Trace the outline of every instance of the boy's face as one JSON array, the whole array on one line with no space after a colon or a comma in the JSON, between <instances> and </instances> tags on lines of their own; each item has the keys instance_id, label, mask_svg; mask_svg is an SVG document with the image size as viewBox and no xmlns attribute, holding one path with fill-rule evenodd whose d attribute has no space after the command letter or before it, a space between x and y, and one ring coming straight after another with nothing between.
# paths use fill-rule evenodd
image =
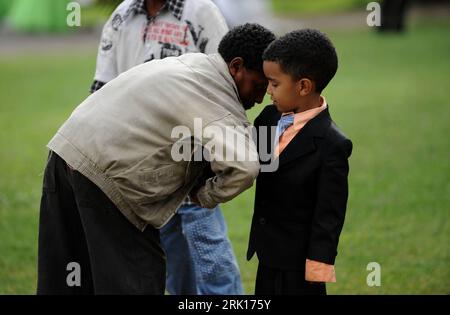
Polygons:
<instances>
[{"instance_id":1,"label":"boy's face","mask_svg":"<svg viewBox=\"0 0 450 315\"><path fill-rule=\"evenodd\" d=\"M277 108L279 112L287 112L294 111L300 106L298 105L301 96L299 82L293 80L293 78L282 70L279 63L271 61L264 61L263 68L266 76L269 82L267 92L271 97L272 102Z\"/></svg>"}]
</instances>

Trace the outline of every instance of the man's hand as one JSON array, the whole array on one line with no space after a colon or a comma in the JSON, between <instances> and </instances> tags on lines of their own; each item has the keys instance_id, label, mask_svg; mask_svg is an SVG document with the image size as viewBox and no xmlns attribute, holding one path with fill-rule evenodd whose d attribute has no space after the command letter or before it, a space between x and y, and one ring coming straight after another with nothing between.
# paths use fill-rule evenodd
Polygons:
<instances>
[{"instance_id":1,"label":"man's hand","mask_svg":"<svg viewBox=\"0 0 450 315\"><path fill-rule=\"evenodd\" d=\"M191 201L200 206L201 206L201 204L197 196L197 194L200 188L203 187L208 179L214 177L216 174L212 171L210 163L208 163L208 164L202 172L202 173L198 179L197 179L196 183L189 193L189 198L190 196Z\"/></svg>"},{"instance_id":2,"label":"man's hand","mask_svg":"<svg viewBox=\"0 0 450 315\"><path fill-rule=\"evenodd\" d=\"M198 190L194 191L196 192L191 191L189 195L190 200L194 203L199 206L201 206L200 201L198 199L197 194Z\"/></svg>"}]
</instances>

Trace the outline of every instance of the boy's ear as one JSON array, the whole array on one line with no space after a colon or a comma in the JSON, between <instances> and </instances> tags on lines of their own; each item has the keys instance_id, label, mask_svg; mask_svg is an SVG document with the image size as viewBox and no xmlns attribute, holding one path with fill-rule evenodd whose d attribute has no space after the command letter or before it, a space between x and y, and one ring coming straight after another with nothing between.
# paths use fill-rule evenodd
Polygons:
<instances>
[{"instance_id":1,"label":"boy's ear","mask_svg":"<svg viewBox=\"0 0 450 315\"><path fill-rule=\"evenodd\" d=\"M297 92L298 92L300 96L306 96L314 92L315 90L315 83L311 80L308 78L301 78L297 83Z\"/></svg>"},{"instance_id":2,"label":"boy's ear","mask_svg":"<svg viewBox=\"0 0 450 315\"><path fill-rule=\"evenodd\" d=\"M235 77L240 74L244 67L244 61L242 57L234 57L229 63L228 68L229 66L229 71L232 76L232 77L236 79Z\"/></svg>"}]
</instances>

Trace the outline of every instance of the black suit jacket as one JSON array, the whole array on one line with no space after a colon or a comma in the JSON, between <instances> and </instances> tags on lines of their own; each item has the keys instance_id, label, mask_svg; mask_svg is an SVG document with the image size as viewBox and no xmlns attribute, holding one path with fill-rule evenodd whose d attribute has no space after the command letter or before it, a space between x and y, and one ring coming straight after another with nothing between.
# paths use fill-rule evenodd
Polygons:
<instances>
[{"instance_id":1,"label":"black suit jacket","mask_svg":"<svg viewBox=\"0 0 450 315\"><path fill-rule=\"evenodd\" d=\"M305 125L282 152L279 157L279 166L275 172L260 172L257 178L254 209L247 255L249 261L256 251L260 264L283 270L304 270L306 258L334 265L340 233L343 226L348 195L348 160L352 150L352 143L337 127L332 120L327 108ZM276 126L281 115L274 105L265 108L255 121L258 149L260 150L263 141L272 151L273 135L264 137L258 127L263 126Z\"/></svg>"}]
</instances>

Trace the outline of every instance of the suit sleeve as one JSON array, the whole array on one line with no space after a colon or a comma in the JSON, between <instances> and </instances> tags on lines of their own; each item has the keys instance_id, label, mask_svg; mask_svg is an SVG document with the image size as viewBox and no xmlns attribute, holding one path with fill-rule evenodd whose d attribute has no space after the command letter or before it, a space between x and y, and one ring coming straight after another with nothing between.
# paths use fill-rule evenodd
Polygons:
<instances>
[{"instance_id":1,"label":"suit sleeve","mask_svg":"<svg viewBox=\"0 0 450 315\"><path fill-rule=\"evenodd\" d=\"M336 145L331 147L328 151L324 159L319 178L318 185L317 205L314 211L308 254L308 259L320 262L327 264L334 265L339 238L344 222L348 196L348 178L349 168L348 159L351 154L352 148L352 142L346 139Z\"/></svg>"}]
</instances>

